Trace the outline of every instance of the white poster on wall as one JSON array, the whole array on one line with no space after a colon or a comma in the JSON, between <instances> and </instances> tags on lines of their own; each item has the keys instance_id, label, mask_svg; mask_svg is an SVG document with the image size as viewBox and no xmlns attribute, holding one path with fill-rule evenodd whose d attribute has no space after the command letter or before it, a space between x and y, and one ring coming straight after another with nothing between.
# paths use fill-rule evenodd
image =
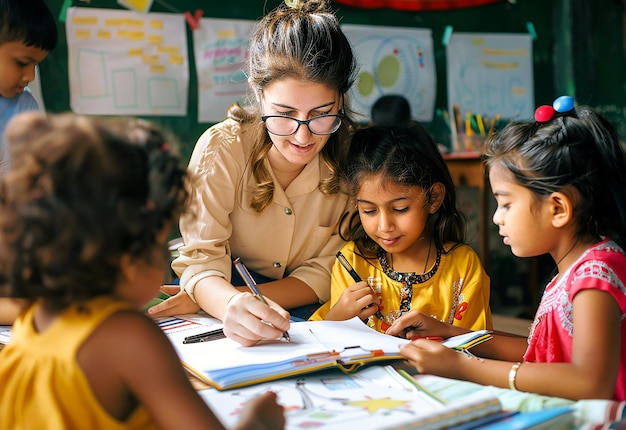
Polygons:
<instances>
[{"instance_id":1,"label":"white poster on wall","mask_svg":"<svg viewBox=\"0 0 626 430\"><path fill-rule=\"evenodd\" d=\"M378 98L386 94L400 94L405 96L410 104L413 119L425 122L432 122L436 92L436 77L431 30L410 28L354 25L344 24L342 28L354 49L360 68L358 78L351 92L351 107L362 116L355 118L360 122L369 122L371 107Z\"/></svg>"},{"instance_id":2,"label":"white poster on wall","mask_svg":"<svg viewBox=\"0 0 626 430\"><path fill-rule=\"evenodd\" d=\"M222 121L225 117L228 107L235 102L244 102L247 95L248 87L247 78L244 71L246 58L248 58L249 36L256 21L202 18L198 28L193 32L194 52L198 83L198 123Z\"/></svg>"},{"instance_id":3,"label":"white poster on wall","mask_svg":"<svg viewBox=\"0 0 626 430\"><path fill-rule=\"evenodd\" d=\"M182 14L151 13L143 14L138 12L80 7L68 8L66 23L70 95L70 103L73 111L80 114L182 116L187 114L189 76L185 20Z\"/></svg>"},{"instance_id":4,"label":"white poster on wall","mask_svg":"<svg viewBox=\"0 0 626 430\"><path fill-rule=\"evenodd\" d=\"M534 111L534 94L532 40L530 34L504 34L458 33L451 34L447 48L447 82L449 111L453 113L453 105L457 105L462 119L469 115L480 115L485 118L494 118L499 116L505 119L525 119L532 118Z\"/></svg>"}]
</instances>

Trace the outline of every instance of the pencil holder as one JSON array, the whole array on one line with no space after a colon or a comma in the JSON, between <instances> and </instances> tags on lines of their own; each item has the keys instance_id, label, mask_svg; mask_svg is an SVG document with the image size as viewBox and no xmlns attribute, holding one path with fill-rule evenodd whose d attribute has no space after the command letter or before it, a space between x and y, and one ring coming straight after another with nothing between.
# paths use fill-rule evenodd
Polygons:
<instances>
[{"instance_id":1,"label":"pencil holder","mask_svg":"<svg viewBox=\"0 0 626 430\"><path fill-rule=\"evenodd\" d=\"M485 137L478 134L473 134L469 135L465 133L460 133L455 136L452 136L452 144L453 152L482 152L483 145Z\"/></svg>"}]
</instances>

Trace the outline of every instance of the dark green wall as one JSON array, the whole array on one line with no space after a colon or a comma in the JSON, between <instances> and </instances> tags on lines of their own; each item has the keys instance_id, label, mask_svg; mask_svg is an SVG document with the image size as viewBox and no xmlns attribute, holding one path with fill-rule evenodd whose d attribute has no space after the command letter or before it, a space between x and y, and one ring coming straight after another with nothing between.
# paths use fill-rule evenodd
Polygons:
<instances>
[{"instance_id":1,"label":"dark green wall","mask_svg":"<svg viewBox=\"0 0 626 430\"><path fill-rule=\"evenodd\" d=\"M342 23L427 28L432 29L437 76L436 109L447 109L446 58L442 39L446 26L451 25L454 31L470 32L527 33L527 23L532 22L538 38L533 43L535 98L537 104L551 103L557 96L565 93L574 94L579 102L600 107L610 118L619 123L622 137L626 137L626 73L624 43L624 6L621 0L517 0L514 4L504 1L491 5L451 11L405 12L388 9L371 10L355 8L334 4ZM180 11L203 9L205 17L247 19L255 20L280 3L280 0L243 0L219 2L219 7L211 9L208 4L215 4L215 0L155 0L151 11L172 13L169 4ZM69 94L66 45L64 24L59 23L60 38L57 47L41 65L42 87L47 109L53 112L69 111ZM148 117L174 132L183 145L183 152L188 156L196 139L209 125L197 123L197 107L195 67L191 54L188 115L184 117ZM433 122L427 125L437 140L448 143L448 130L439 116L435 116ZM115 0L91 0L89 4L78 0L73 0L73 6L122 9ZM64 0L45 0L55 15L59 15ZM189 51L193 53L191 32L187 26Z\"/></svg>"}]
</instances>

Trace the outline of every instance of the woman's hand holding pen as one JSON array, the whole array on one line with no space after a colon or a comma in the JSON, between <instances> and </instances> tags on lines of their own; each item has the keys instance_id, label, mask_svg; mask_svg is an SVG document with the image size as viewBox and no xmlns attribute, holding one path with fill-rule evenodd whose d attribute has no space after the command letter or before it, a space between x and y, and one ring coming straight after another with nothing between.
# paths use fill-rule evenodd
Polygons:
<instances>
[{"instance_id":1,"label":"woman's hand holding pen","mask_svg":"<svg viewBox=\"0 0 626 430\"><path fill-rule=\"evenodd\" d=\"M378 299L372 290L365 281L360 281L345 289L337 302L329 311L326 317L327 320L334 320L338 321L345 320L358 316L362 321L375 314L378 310Z\"/></svg>"},{"instance_id":2,"label":"woman's hand holding pen","mask_svg":"<svg viewBox=\"0 0 626 430\"><path fill-rule=\"evenodd\" d=\"M244 346L252 346L262 340L277 339L283 338L283 333L289 330L290 326L290 314L270 299L266 298L267 305L259 300L252 294L248 292L243 292L234 295L229 301L223 322L224 324L224 334Z\"/></svg>"}]
</instances>

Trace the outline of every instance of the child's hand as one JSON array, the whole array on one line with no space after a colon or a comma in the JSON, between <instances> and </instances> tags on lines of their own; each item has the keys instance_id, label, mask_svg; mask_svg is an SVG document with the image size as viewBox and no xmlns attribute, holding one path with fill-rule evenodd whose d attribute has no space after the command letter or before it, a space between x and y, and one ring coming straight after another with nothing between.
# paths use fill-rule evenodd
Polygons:
<instances>
[{"instance_id":1,"label":"child's hand","mask_svg":"<svg viewBox=\"0 0 626 430\"><path fill-rule=\"evenodd\" d=\"M174 293L176 294L164 301L149 308L148 313L151 317L156 318L193 313L197 313L200 309L199 305L193 302L186 292L178 287L172 286L162 286L161 289L168 294Z\"/></svg>"},{"instance_id":2,"label":"child's hand","mask_svg":"<svg viewBox=\"0 0 626 430\"><path fill-rule=\"evenodd\" d=\"M378 299L372 290L365 281L360 281L345 289L342 293L339 299L330 310L326 318L328 320L337 320L337 321L350 319L356 316L364 320L375 314L378 309Z\"/></svg>"},{"instance_id":3,"label":"child's hand","mask_svg":"<svg viewBox=\"0 0 626 430\"><path fill-rule=\"evenodd\" d=\"M272 392L267 392L262 395L258 396L247 402L243 410L238 424L234 429L241 430L268 430L283 429L285 426L285 419L283 407L278 404L276 400L277 398L276 394Z\"/></svg>"},{"instance_id":4,"label":"child's hand","mask_svg":"<svg viewBox=\"0 0 626 430\"><path fill-rule=\"evenodd\" d=\"M446 339L450 337L470 331L442 322L431 316L415 310L412 310L404 314L394 321L392 325L386 330L386 334L409 339L413 337L438 336Z\"/></svg>"},{"instance_id":5,"label":"child's hand","mask_svg":"<svg viewBox=\"0 0 626 430\"><path fill-rule=\"evenodd\" d=\"M468 360L465 355L455 350L442 345L438 342L424 339L418 339L400 347L400 353L410 364L416 368L419 373L430 374L449 377L455 377L450 373L454 369L458 369L462 364L462 360Z\"/></svg>"}]
</instances>

